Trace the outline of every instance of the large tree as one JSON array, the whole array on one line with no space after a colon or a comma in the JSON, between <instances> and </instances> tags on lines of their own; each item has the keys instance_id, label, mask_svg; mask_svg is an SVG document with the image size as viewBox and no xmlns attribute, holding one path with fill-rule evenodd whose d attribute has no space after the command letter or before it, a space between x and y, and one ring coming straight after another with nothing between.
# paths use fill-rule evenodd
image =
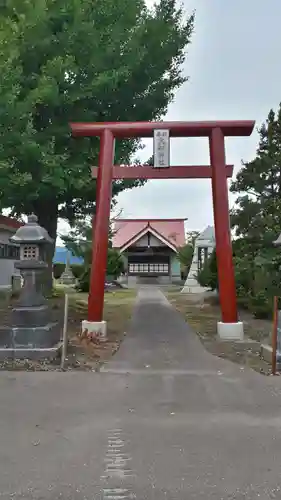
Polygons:
<instances>
[{"instance_id":1,"label":"large tree","mask_svg":"<svg viewBox=\"0 0 281 500\"><path fill-rule=\"evenodd\" d=\"M276 248L273 243L281 231L281 105L277 111L270 110L266 121L259 130L259 141L255 157L251 161L244 163L231 187L231 191L238 196L234 207L231 213L231 223L237 235L233 243L237 293L240 304L251 309L255 316L261 317L270 315L272 311L273 295L281 295L281 255L280 248ZM199 276L200 284L217 288L217 273L215 251Z\"/></svg>"},{"instance_id":2,"label":"large tree","mask_svg":"<svg viewBox=\"0 0 281 500\"><path fill-rule=\"evenodd\" d=\"M93 238L91 218L87 218L83 220L78 220L67 236L62 236L62 240L64 241L65 245L72 253L74 255L78 257L82 257L84 262L84 268L83 272L79 278L79 289L84 292L89 292L90 280L90 275L92 259L92 240ZM107 259L107 275L117 279L124 270L124 261L120 252L112 247L112 238L115 233L114 228L114 221L110 221Z\"/></svg>"},{"instance_id":3,"label":"large tree","mask_svg":"<svg viewBox=\"0 0 281 500\"><path fill-rule=\"evenodd\" d=\"M242 239L245 248L245 244L251 245L253 251L258 252L260 248L270 247L277 234L281 232L281 105L276 113L271 110L266 121L261 127L259 131L259 142L255 158L251 161L243 164L241 169L238 173L236 180L232 183L231 191L238 195L236 203L231 215L232 224L236 231L236 235Z\"/></svg>"},{"instance_id":4,"label":"large tree","mask_svg":"<svg viewBox=\"0 0 281 500\"><path fill-rule=\"evenodd\" d=\"M82 220L77 220L75 224L71 229L67 235L61 235L61 238L64 243L65 247L73 253L77 257L82 257L86 267L90 267L92 260L92 244L93 236L92 225L92 221L90 217L87 217ZM114 233L114 225L113 221L110 221L109 226L109 230L108 249L112 248L112 240Z\"/></svg>"},{"instance_id":5,"label":"large tree","mask_svg":"<svg viewBox=\"0 0 281 500\"><path fill-rule=\"evenodd\" d=\"M58 216L71 222L88 213L93 213L95 206L95 182L91 181L90 166L97 164L99 144L97 139L71 139L69 121L86 121L149 120L160 119L164 114L176 91L186 79L181 72L187 46L190 42L195 16L186 16L181 8L176 8L176 0L162 0L151 9L146 8L145 0L17 0L7 0L0 5L0 105L1 113L0 136L0 209L10 207L15 214L37 213L40 223L46 228L52 237L56 236ZM116 144L116 162L128 163L139 146L139 140L125 140ZM138 181L118 181L113 184L113 196L122 190L138 185Z\"/></svg>"},{"instance_id":6,"label":"large tree","mask_svg":"<svg viewBox=\"0 0 281 500\"><path fill-rule=\"evenodd\" d=\"M236 232L236 239L233 246L236 271L236 280L238 296L247 297L255 315L270 313L272 305L272 298L274 294L280 295L280 268L281 260L280 250L274 247L273 242L281 231L281 105L277 111L270 110L267 119L259 130L259 141L255 158L251 161L244 163L231 187L231 191L239 196L231 214L232 225Z\"/></svg>"}]
</instances>

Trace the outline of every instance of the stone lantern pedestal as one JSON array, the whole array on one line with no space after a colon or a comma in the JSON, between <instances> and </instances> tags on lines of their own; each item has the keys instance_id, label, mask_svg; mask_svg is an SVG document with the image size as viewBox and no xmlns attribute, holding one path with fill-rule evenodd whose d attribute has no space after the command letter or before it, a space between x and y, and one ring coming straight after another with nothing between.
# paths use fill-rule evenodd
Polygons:
<instances>
[{"instance_id":1,"label":"stone lantern pedestal","mask_svg":"<svg viewBox=\"0 0 281 500\"><path fill-rule=\"evenodd\" d=\"M11 239L15 242L20 244L20 250L21 260L15 263L15 267L19 270L23 278L23 286L20 292L19 298L12 310L10 320L11 326L0 329L0 358L17 358L42 359L56 356L59 346L61 334L58 323L52 321L51 314L47 301L43 296L40 287L37 285L39 281L39 275L46 269L47 265L42 258L43 254L43 243L49 243L52 241L46 231L37 224L37 218L34 216L29 216L27 224L19 229Z\"/></svg>"}]
</instances>

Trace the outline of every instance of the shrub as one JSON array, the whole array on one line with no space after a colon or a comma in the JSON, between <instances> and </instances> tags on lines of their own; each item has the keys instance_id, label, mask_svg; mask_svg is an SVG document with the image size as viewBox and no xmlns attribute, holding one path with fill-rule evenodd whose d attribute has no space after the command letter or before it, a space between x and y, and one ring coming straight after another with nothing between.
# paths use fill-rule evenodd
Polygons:
<instances>
[{"instance_id":1,"label":"shrub","mask_svg":"<svg viewBox=\"0 0 281 500\"><path fill-rule=\"evenodd\" d=\"M281 254L274 249L268 248L253 255L244 245L240 251L236 243L236 251L234 257L237 303L240 308L247 309L251 311L255 318L263 319L272 317L273 309L273 299L274 295L281 297ZM202 269L198 274L198 280L200 285L214 290L218 288L218 282L216 256L215 250L210 257L205 263Z\"/></svg>"},{"instance_id":2,"label":"shrub","mask_svg":"<svg viewBox=\"0 0 281 500\"><path fill-rule=\"evenodd\" d=\"M210 256L205 262L202 268L198 273L197 278L198 281L201 286L209 288L212 290L217 290L218 288L218 283L217 262L215 249Z\"/></svg>"},{"instance_id":3,"label":"shrub","mask_svg":"<svg viewBox=\"0 0 281 500\"><path fill-rule=\"evenodd\" d=\"M53 271L54 277L55 279L59 279L64 271L65 267L65 264L61 263L57 263L53 264Z\"/></svg>"},{"instance_id":4,"label":"shrub","mask_svg":"<svg viewBox=\"0 0 281 500\"><path fill-rule=\"evenodd\" d=\"M116 280L121 274L124 270L124 263L122 255L118 251L114 249L109 248L108 250L107 271L107 275L106 279L109 281ZM77 290L85 293L89 292L90 282L90 277L91 267L86 267L88 268L83 267L83 271L78 278Z\"/></svg>"},{"instance_id":5,"label":"shrub","mask_svg":"<svg viewBox=\"0 0 281 500\"><path fill-rule=\"evenodd\" d=\"M76 279L79 279L83 274L85 270L85 266L81 264L74 264L70 266L73 274Z\"/></svg>"},{"instance_id":6,"label":"shrub","mask_svg":"<svg viewBox=\"0 0 281 500\"><path fill-rule=\"evenodd\" d=\"M246 289L243 286L239 285L236 287L237 299L237 304L240 309L243 309L248 310L249 308L250 295Z\"/></svg>"},{"instance_id":7,"label":"shrub","mask_svg":"<svg viewBox=\"0 0 281 500\"><path fill-rule=\"evenodd\" d=\"M124 261L121 253L117 250L112 248L108 248L107 265L107 275L112 277L116 280L124 271Z\"/></svg>"},{"instance_id":8,"label":"shrub","mask_svg":"<svg viewBox=\"0 0 281 500\"><path fill-rule=\"evenodd\" d=\"M78 279L78 283L76 287L78 291L85 293L87 293L89 292L90 280L90 268L86 268L83 273Z\"/></svg>"},{"instance_id":9,"label":"shrub","mask_svg":"<svg viewBox=\"0 0 281 500\"><path fill-rule=\"evenodd\" d=\"M255 296L250 297L249 304L250 311L251 311L255 318L260 319L266 319L272 317L273 311L273 303L272 299L268 296L265 290L257 292Z\"/></svg>"}]
</instances>

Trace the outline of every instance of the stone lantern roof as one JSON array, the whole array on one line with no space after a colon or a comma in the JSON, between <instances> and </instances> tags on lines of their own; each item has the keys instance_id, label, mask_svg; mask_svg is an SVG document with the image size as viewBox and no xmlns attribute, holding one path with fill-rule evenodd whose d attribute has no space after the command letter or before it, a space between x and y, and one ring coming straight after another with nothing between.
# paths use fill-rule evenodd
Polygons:
<instances>
[{"instance_id":1,"label":"stone lantern roof","mask_svg":"<svg viewBox=\"0 0 281 500\"><path fill-rule=\"evenodd\" d=\"M44 228L38 224L38 217L34 214L28 215L28 222L17 230L16 232L10 239L13 243L20 244L38 244L36 245L47 243L52 243L53 239L49 235L45 228Z\"/></svg>"}]
</instances>

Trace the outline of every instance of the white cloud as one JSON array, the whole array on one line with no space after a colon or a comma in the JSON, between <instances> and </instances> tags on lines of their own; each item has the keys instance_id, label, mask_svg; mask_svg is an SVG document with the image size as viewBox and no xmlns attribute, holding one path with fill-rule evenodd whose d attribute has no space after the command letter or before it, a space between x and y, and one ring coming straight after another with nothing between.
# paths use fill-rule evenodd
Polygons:
<instances>
[{"instance_id":1,"label":"white cloud","mask_svg":"<svg viewBox=\"0 0 281 500\"><path fill-rule=\"evenodd\" d=\"M237 0L233 2L222 0L184 0L184 5L189 13L196 9L195 32L183 73L190 76L190 80L178 91L174 101L169 107L167 120L199 120L256 119L258 124L265 120L270 108L277 108L281 99L281 67L278 63L281 40L280 22L281 12L281 2L271 2L270 7L262 0ZM144 187L121 193L119 197L119 208L124 209L124 215L132 217L189 217L188 226L192 229L202 229L213 221L210 180L160 180L148 182ZM172 164L203 163L209 162L207 143L202 140L189 139L181 140L172 140ZM257 132L249 138L229 138L226 142L226 150L227 162L235 164L235 171L240 168L242 158L248 160L254 157L257 143ZM139 154L143 160L149 157L153 149L148 140L146 149ZM230 197L231 204L234 199ZM150 4L155 2L148 0Z\"/></svg>"},{"instance_id":2,"label":"white cloud","mask_svg":"<svg viewBox=\"0 0 281 500\"><path fill-rule=\"evenodd\" d=\"M277 107L281 98L280 88L281 68L278 64L281 35L279 28L279 21L281 13L281 2L273 2L270 9L262 0L254 0L230 2L223 0L190 0L183 2L190 13L196 8L195 33L184 68L185 75L190 75L190 80L177 93L175 100L169 107L166 120L211 120L256 119L259 125L265 119L271 107ZM202 229L213 221L210 181L204 180L150 181L142 188L121 193L119 197L119 207L123 209L125 214L134 217L185 217L189 218L190 229ZM208 147L206 141L199 139L172 140L172 164L197 164L209 162ZM255 133L249 138L230 138L226 140L226 154L228 163L234 163L236 173L241 164L241 159L247 160L254 157L257 143L257 134ZM152 150L150 144L140 155L144 159L150 156ZM231 195L229 203L234 203Z\"/></svg>"}]
</instances>

